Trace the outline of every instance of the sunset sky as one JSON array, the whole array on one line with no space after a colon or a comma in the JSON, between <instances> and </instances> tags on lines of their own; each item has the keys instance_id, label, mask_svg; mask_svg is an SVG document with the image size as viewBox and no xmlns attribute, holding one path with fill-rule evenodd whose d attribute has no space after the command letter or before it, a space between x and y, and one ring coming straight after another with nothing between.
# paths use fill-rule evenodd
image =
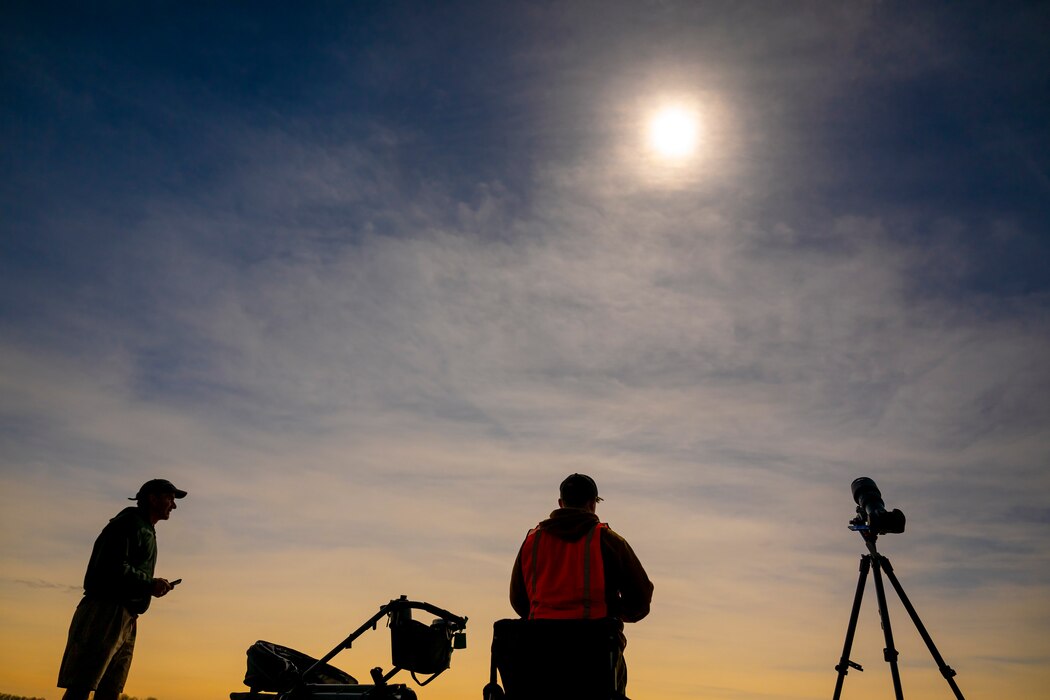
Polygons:
<instances>
[{"instance_id":1,"label":"sunset sky","mask_svg":"<svg viewBox=\"0 0 1050 700\"><path fill-rule=\"evenodd\" d=\"M629 695L636 700L799 700L832 696L864 544L846 525L854 515L851 480L868 475L908 518L907 532L878 539L966 697L1039 700L1050 683L1050 3L634 1L72 3L8 0L0 13L0 692L57 699L56 674L94 537L145 480L163 476L190 493L159 531L158 575L185 582L143 616L127 694L169 700L218 700L243 687L246 647L261 638L320 656L401 593L469 616L468 643L443 677L417 692L422 700L481 698L493 621L513 614L506 596L511 566L524 534L555 507L559 480L576 471L593 475L604 499L597 514L630 541L656 585L651 616L628 629ZM893 697L870 581L852 655L843 698ZM893 593L889 607L909 700L953 697ZM359 678L391 659L383 626L333 662Z\"/></svg>"}]
</instances>

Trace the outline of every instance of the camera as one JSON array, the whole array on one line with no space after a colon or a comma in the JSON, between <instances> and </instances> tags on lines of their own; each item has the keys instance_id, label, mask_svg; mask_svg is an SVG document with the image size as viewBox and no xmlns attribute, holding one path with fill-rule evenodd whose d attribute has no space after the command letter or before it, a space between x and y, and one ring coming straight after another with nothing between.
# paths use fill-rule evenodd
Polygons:
<instances>
[{"instance_id":1,"label":"camera","mask_svg":"<svg viewBox=\"0 0 1050 700\"><path fill-rule=\"evenodd\" d=\"M853 497L857 505L858 516L852 523L858 526L866 526L868 530L877 534L885 534L890 533L897 534L905 532L905 514L898 509L887 511L880 490L872 479L865 477L854 479L851 486Z\"/></svg>"}]
</instances>

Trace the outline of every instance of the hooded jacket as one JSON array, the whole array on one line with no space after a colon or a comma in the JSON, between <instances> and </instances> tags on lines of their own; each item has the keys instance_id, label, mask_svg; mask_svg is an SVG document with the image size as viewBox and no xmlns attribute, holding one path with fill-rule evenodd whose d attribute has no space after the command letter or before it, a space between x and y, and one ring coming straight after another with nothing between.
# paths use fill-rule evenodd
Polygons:
<instances>
[{"instance_id":1,"label":"hooded jacket","mask_svg":"<svg viewBox=\"0 0 1050 700\"><path fill-rule=\"evenodd\" d=\"M635 622L642 619L649 613L653 590L653 585L636 555L625 539L606 526L595 530L600 538L607 616L627 622ZM577 542L600 523L597 515L589 511L576 508L558 508L536 527L545 536L553 536L568 542ZM518 549L510 584L510 602L516 613L523 618L529 618L531 606L522 568L522 550Z\"/></svg>"},{"instance_id":2,"label":"hooded jacket","mask_svg":"<svg viewBox=\"0 0 1050 700\"><path fill-rule=\"evenodd\" d=\"M85 575L84 584L85 596L93 599L117 602L124 606L131 614L138 615L144 613L150 605L153 579L157 556L156 536L154 528L140 508L132 506L124 509L111 520L96 539Z\"/></svg>"}]
</instances>

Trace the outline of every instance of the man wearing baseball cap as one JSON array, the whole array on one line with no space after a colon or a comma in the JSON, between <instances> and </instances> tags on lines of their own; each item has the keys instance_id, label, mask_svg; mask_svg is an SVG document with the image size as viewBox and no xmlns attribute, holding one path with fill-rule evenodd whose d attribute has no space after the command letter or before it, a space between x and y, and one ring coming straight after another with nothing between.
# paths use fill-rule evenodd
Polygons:
<instances>
[{"instance_id":1,"label":"man wearing baseball cap","mask_svg":"<svg viewBox=\"0 0 1050 700\"><path fill-rule=\"evenodd\" d=\"M176 582L154 577L157 554L155 524L161 520L168 520L177 500L188 495L166 479L153 479L142 485L135 497L136 505L128 507L112 518L95 541L84 579L84 595L73 616L58 679L58 686L67 689L62 700L86 700L93 690L95 700L118 700L125 684L133 655L138 617L148 609L152 597L162 597L172 590Z\"/></svg>"},{"instance_id":2,"label":"man wearing baseball cap","mask_svg":"<svg viewBox=\"0 0 1050 700\"><path fill-rule=\"evenodd\" d=\"M513 608L524 619L586 619L609 618L619 621L621 648L627 645L622 631L622 622L636 622L648 615L654 587L634 551L625 539L599 520L595 512L597 503L601 501L595 481L587 475L571 474L560 485L559 507L529 532L517 555L510 584L510 598ZM626 693L626 667L621 658L616 675L617 692Z\"/></svg>"}]
</instances>

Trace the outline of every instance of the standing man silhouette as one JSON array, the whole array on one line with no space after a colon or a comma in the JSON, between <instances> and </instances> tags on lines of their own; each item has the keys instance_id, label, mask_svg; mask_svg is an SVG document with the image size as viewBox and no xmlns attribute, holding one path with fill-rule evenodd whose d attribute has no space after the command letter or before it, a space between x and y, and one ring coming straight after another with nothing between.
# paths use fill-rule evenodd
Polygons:
<instances>
[{"instance_id":1,"label":"standing man silhouette","mask_svg":"<svg viewBox=\"0 0 1050 700\"><path fill-rule=\"evenodd\" d=\"M87 700L91 691L95 691L94 700L118 700L126 681L134 649L138 616L147 610L153 597L162 597L172 590L176 582L154 577L157 554L155 524L161 520L167 520L176 506L175 501L188 495L167 480L155 479L144 483L135 497L137 505L123 510L113 518L96 539L84 579L84 595L73 616L58 679L58 687L67 688L62 700Z\"/></svg>"},{"instance_id":2,"label":"standing man silhouette","mask_svg":"<svg viewBox=\"0 0 1050 700\"><path fill-rule=\"evenodd\" d=\"M600 498L595 481L587 475L573 473L560 484L559 508L529 532L517 555L510 583L510 599L512 607L524 619L582 619L611 618L619 621L621 649L626 646L622 623L639 621L648 615L654 588L636 554L625 539L599 520L595 512ZM616 673L617 692L626 693L627 667L621 657Z\"/></svg>"}]
</instances>

